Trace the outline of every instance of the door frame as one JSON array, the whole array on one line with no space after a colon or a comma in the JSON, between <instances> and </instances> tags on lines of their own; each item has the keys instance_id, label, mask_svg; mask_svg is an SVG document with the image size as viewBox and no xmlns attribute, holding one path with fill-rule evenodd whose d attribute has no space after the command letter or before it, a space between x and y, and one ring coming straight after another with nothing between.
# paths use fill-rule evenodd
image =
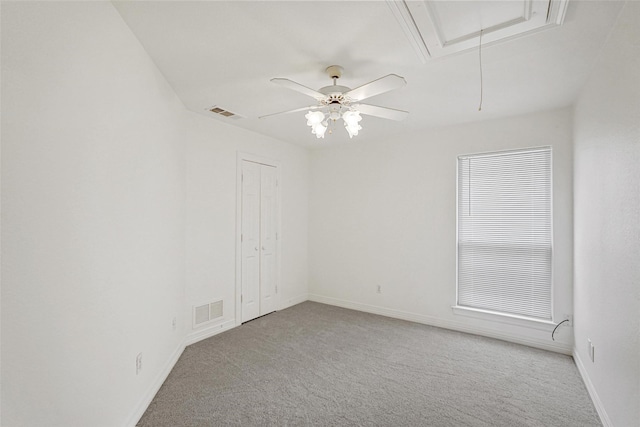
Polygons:
<instances>
[{"instance_id":1,"label":"door frame","mask_svg":"<svg viewBox=\"0 0 640 427\"><path fill-rule=\"evenodd\" d=\"M237 151L236 178L236 258L235 291L235 325L239 326L242 322L241 312L242 308L241 300L242 284L241 280L242 274L242 252L241 237L242 215L242 161L248 161L277 168L276 169L276 228L277 232L276 253L276 306L279 311L280 307L281 260L281 243L282 239L281 230L281 193L280 189L281 175L281 162L279 161L245 152Z\"/></svg>"}]
</instances>

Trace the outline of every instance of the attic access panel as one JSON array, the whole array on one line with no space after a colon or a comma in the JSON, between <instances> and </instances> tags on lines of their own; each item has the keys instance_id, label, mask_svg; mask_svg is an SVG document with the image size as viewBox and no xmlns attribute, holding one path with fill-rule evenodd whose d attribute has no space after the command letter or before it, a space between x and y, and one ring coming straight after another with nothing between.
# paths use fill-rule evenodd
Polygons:
<instances>
[{"instance_id":1,"label":"attic access panel","mask_svg":"<svg viewBox=\"0 0 640 427\"><path fill-rule=\"evenodd\" d=\"M388 0L389 6L421 59L425 62L429 59L445 56L478 47L481 30L483 45L522 36L528 33L560 25L563 21L568 0L530 0L482 1Z\"/></svg>"}]
</instances>

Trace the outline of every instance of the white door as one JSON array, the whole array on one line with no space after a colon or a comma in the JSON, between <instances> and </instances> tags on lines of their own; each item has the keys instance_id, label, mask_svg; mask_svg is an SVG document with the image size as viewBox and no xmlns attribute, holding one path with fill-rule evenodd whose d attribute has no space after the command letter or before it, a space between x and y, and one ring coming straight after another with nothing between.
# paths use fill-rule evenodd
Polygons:
<instances>
[{"instance_id":1,"label":"white door","mask_svg":"<svg viewBox=\"0 0 640 427\"><path fill-rule=\"evenodd\" d=\"M277 171L275 167L243 160L242 167L241 260L241 321L245 322L276 310L276 302L277 228L277 212L276 181Z\"/></svg>"},{"instance_id":2,"label":"white door","mask_svg":"<svg viewBox=\"0 0 640 427\"><path fill-rule=\"evenodd\" d=\"M241 239L242 250L241 269L241 299L242 322L247 321L260 316L259 286L260 280L260 164L243 161L242 166L242 190Z\"/></svg>"}]
</instances>

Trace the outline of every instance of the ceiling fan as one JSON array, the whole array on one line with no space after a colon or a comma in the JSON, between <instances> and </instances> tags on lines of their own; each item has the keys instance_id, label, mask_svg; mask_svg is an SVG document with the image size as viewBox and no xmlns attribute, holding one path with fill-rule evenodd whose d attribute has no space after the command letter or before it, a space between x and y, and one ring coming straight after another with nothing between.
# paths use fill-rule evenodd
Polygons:
<instances>
[{"instance_id":1,"label":"ceiling fan","mask_svg":"<svg viewBox=\"0 0 640 427\"><path fill-rule=\"evenodd\" d=\"M400 110L360 103L362 100L405 86L407 81L402 77L394 74L390 74L353 89L337 84L337 80L341 77L344 68L336 64L326 68L326 72L333 81L332 85L323 87L316 91L286 78L275 78L270 80L272 82L312 97L317 101L316 105L309 106L263 116L262 118L308 110L305 116L308 125L317 138L324 138L325 133L330 126L341 118L350 137L356 136L362 128L359 123L362 119L361 114L394 120L402 120L407 117L408 112Z\"/></svg>"}]
</instances>

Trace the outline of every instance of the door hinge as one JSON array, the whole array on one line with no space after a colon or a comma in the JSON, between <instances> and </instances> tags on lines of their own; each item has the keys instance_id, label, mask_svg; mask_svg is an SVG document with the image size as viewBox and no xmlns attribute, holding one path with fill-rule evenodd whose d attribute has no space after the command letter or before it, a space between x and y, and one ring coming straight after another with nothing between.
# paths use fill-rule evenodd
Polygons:
<instances>
[{"instance_id":1,"label":"door hinge","mask_svg":"<svg viewBox=\"0 0 640 427\"><path fill-rule=\"evenodd\" d=\"M278 234L278 232L275 233L276 240L278 240L279 239Z\"/></svg>"},{"instance_id":2,"label":"door hinge","mask_svg":"<svg viewBox=\"0 0 640 427\"><path fill-rule=\"evenodd\" d=\"M277 295L278 291L278 287L276 284L275 288L275 292Z\"/></svg>"},{"instance_id":3,"label":"door hinge","mask_svg":"<svg viewBox=\"0 0 640 427\"><path fill-rule=\"evenodd\" d=\"M244 174L241 174L241 182L243 182L244 178Z\"/></svg>"},{"instance_id":4,"label":"door hinge","mask_svg":"<svg viewBox=\"0 0 640 427\"><path fill-rule=\"evenodd\" d=\"M241 304L243 301L243 295L241 295Z\"/></svg>"},{"instance_id":5,"label":"door hinge","mask_svg":"<svg viewBox=\"0 0 640 427\"><path fill-rule=\"evenodd\" d=\"M241 234L241 242L243 242L243 234Z\"/></svg>"}]
</instances>

